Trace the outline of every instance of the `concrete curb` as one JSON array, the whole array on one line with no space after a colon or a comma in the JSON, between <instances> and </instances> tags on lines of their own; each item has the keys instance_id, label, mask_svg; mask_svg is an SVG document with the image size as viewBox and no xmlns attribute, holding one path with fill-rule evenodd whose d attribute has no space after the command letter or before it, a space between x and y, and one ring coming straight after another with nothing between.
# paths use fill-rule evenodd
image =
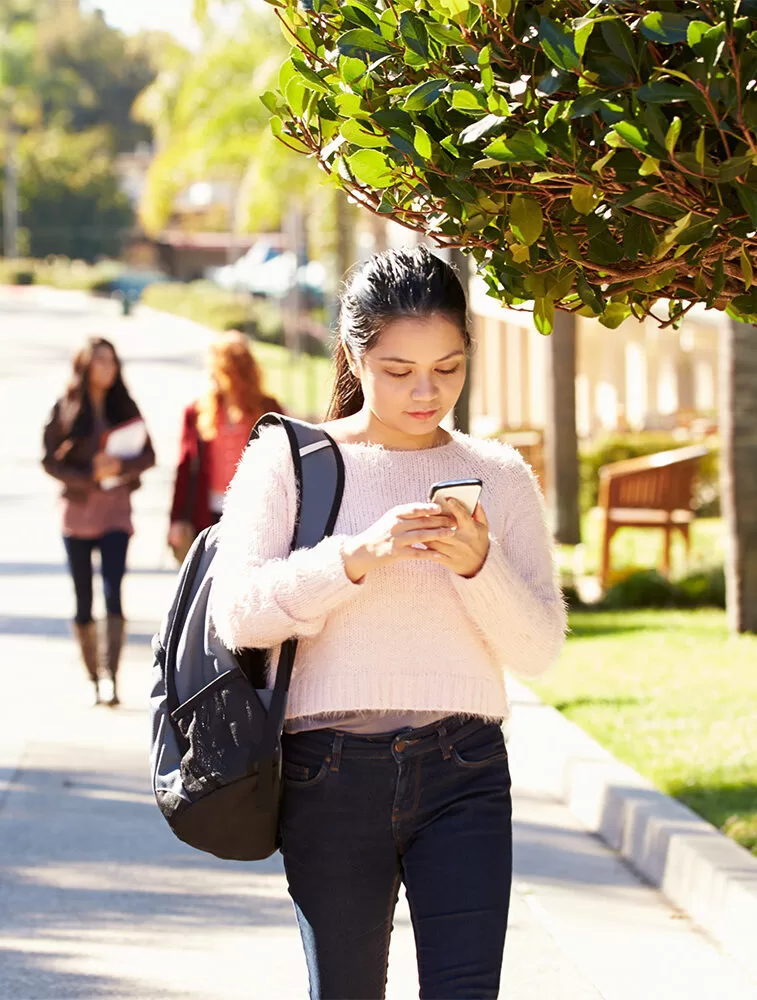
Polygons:
<instances>
[{"instance_id":1,"label":"concrete curb","mask_svg":"<svg viewBox=\"0 0 757 1000\"><path fill-rule=\"evenodd\" d=\"M755 933L757 926L757 859L685 806L654 788L649 781L617 760L586 733L520 683L508 681L514 708L513 728L518 740L518 759L528 760L530 784L562 801L588 830L596 834L722 945L756 978L757 972Z\"/></svg>"}]
</instances>

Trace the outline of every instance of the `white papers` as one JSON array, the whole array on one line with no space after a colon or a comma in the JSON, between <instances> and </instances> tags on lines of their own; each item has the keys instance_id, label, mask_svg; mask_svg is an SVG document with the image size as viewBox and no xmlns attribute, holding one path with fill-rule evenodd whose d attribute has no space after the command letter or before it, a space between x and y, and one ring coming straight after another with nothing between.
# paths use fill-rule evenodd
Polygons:
<instances>
[{"instance_id":1,"label":"white papers","mask_svg":"<svg viewBox=\"0 0 757 1000\"><path fill-rule=\"evenodd\" d=\"M104 447L104 454L124 460L138 457L142 452L147 441L147 430L143 419L137 417L108 431ZM103 489L107 490L119 485L122 481L119 476L103 479L100 484Z\"/></svg>"}]
</instances>

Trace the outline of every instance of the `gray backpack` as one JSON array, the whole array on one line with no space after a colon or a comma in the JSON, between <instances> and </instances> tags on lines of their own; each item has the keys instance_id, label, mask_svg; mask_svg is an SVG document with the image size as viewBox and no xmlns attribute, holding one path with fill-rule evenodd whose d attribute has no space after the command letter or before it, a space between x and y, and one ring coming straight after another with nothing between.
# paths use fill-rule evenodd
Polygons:
<instances>
[{"instance_id":1,"label":"gray backpack","mask_svg":"<svg viewBox=\"0 0 757 1000\"><path fill-rule=\"evenodd\" d=\"M200 532L181 567L174 599L159 633L153 637L154 683L151 698L152 728L151 766L153 790L160 809L176 836L192 846L225 859L256 860L270 856L278 847L278 818L281 788L281 740L288 689L297 645L296 639L288 639L282 646L274 688L266 690L266 650L246 650L236 655L222 645L213 628L208 609L219 528L215 526ZM299 500L291 548L312 547L333 531L345 482L342 458L335 441L320 428L276 414L265 414L252 430L251 441L264 425L279 424L285 429L292 450Z\"/></svg>"}]
</instances>

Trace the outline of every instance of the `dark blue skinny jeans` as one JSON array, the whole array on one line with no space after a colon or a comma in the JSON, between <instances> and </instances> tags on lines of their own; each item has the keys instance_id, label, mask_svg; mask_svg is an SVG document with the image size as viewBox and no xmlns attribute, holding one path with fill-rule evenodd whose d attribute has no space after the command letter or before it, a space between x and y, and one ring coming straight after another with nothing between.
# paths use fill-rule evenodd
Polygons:
<instances>
[{"instance_id":1,"label":"dark blue skinny jeans","mask_svg":"<svg viewBox=\"0 0 757 1000\"><path fill-rule=\"evenodd\" d=\"M124 531L114 531L93 539L82 539L68 536L63 538L76 596L76 623L83 625L92 622L93 585L92 553L95 548L99 548L102 580L107 614L122 617L121 594L121 586L126 567L126 558L129 541L129 535Z\"/></svg>"},{"instance_id":2,"label":"dark blue skinny jeans","mask_svg":"<svg viewBox=\"0 0 757 1000\"><path fill-rule=\"evenodd\" d=\"M281 832L284 863L306 953L312 1000L377 1000L384 997L390 934L400 883L405 885L415 935L421 998L428 1000L488 1000L498 995L511 885L512 855L510 779L506 749L500 725L451 717L429 726L376 736L357 736L328 729L284 736L284 791Z\"/></svg>"}]
</instances>

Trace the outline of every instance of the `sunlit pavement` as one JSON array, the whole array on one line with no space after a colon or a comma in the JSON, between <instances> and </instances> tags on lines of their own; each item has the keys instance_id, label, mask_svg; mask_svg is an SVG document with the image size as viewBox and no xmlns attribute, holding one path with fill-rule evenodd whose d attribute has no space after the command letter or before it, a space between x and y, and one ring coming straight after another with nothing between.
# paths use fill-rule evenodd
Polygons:
<instances>
[{"instance_id":1,"label":"sunlit pavement","mask_svg":"<svg viewBox=\"0 0 757 1000\"><path fill-rule=\"evenodd\" d=\"M208 335L192 324L138 308L131 317L120 317L117 304L44 289L0 289L0 512L0 657L2 684L0 707L0 996L14 1000L115 997L223 1000L304 997L307 993L304 960L278 857L260 865L227 864L188 849L173 837L153 804L147 771L150 640L169 599L174 573L164 537L182 407L202 385L201 367ZM669 1000L728 996L730 1000L754 1000L757 990L712 943L575 822L561 805L537 791L532 762L518 760L517 730L511 749L516 790L516 876L502 993L509 1000ZM123 707L117 711L88 707L89 689L69 638L72 596L58 531L57 488L39 466L41 429L48 410L68 378L71 352L92 332L111 337L125 360L127 380L147 419L159 459L135 499L135 527L124 599L130 635L123 670ZM390 959L389 1000L407 1000L417 995L412 934L405 902L398 910Z\"/></svg>"}]
</instances>

